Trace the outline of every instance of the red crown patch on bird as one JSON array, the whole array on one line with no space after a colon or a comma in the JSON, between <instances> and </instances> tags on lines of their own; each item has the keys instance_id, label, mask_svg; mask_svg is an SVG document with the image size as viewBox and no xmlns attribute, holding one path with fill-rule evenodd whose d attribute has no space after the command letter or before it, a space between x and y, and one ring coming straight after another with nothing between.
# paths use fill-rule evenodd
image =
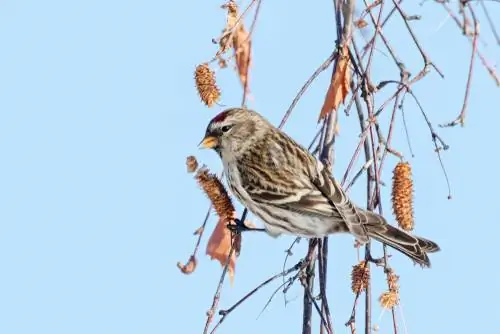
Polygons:
<instances>
[{"instance_id":1,"label":"red crown patch on bird","mask_svg":"<svg viewBox=\"0 0 500 334\"><path fill-rule=\"evenodd\" d=\"M215 116L212 120L211 123L220 122L224 121L228 114L230 110L225 110L227 111L224 111Z\"/></svg>"}]
</instances>

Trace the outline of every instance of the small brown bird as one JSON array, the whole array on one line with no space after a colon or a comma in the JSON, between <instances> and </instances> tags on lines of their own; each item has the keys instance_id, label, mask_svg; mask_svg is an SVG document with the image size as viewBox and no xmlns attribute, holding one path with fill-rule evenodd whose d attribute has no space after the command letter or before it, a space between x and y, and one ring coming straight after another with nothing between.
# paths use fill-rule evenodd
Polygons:
<instances>
[{"instance_id":1,"label":"small brown bird","mask_svg":"<svg viewBox=\"0 0 500 334\"><path fill-rule=\"evenodd\" d=\"M204 148L212 148L220 155L229 187L239 201L264 222L266 231L275 237L282 233L306 237L322 237L331 234L345 232L350 233L363 243L369 241L370 237L388 245L403 253L423 266L431 266L427 253L439 251L439 246L432 241L411 235L387 223L383 217L377 214L360 208L351 202L338 183L324 165L300 145L256 112L240 108L232 108L224 111L212 119L208 125L205 136L200 145Z\"/></svg>"}]
</instances>

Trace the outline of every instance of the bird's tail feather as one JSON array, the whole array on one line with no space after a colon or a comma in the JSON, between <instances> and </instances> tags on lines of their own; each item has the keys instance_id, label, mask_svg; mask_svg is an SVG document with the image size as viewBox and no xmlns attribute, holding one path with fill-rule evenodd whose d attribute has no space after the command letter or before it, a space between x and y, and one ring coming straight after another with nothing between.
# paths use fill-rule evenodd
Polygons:
<instances>
[{"instance_id":1,"label":"bird's tail feather","mask_svg":"<svg viewBox=\"0 0 500 334\"><path fill-rule=\"evenodd\" d=\"M435 242L419 237L411 235L385 222L385 219L382 223L378 218L378 224L373 224L369 223L365 225L367 231L369 236L401 252L423 266L430 267L430 261L427 254L428 253L436 252L440 250L439 246Z\"/></svg>"}]
</instances>

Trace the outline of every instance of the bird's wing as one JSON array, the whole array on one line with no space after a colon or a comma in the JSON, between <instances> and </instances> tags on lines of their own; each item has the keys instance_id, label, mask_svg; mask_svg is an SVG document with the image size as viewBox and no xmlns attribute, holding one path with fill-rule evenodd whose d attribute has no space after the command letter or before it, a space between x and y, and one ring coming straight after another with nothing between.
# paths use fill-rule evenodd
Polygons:
<instances>
[{"instance_id":1,"label":"bird's wing","mask_svg":"<svg viewBox=\"0 0 500 334\"><path fill-rule=\"evenodd\" d=\"M362 210L358 209L349 199L327 169L308 152L300 147L294 146L294 161L286 161L285 157L280 158L280 152L275 150L270 152L264 150L252 157L247 157L240 166L245 165L244 171L240 170L242 185L254 202L297 212L306 215L332 218L329 223L346 224L350 231L362 241L367 241L366 234L362 225L367 219Z\"/></svg>"},{"instance_id":2,"label":"bird's wing","mask_svg":"<svg viewBox=\"0 0 500 334\"><path fill-rule=\"evenodd\" d=\"M335 209L335 210L339 212L351 233L352 233L360 240L364 242L368 241L367 232L364 226L369 221L367 214L370 213L357 207L348 197L343 190L338 182L333 177L328 169L323 167L319 172L316 178L312 178L312 182L317 188L329 201ZM377 223L380 223L377 215L373 216L377 219Z\"/></svg>"}]
</instances>

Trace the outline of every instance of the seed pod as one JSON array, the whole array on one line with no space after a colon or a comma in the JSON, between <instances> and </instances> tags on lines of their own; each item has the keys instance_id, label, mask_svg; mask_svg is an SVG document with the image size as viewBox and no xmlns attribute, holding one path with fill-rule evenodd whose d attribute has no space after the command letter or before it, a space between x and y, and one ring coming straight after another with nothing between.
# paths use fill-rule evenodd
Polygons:
<instances>
[{"instance_id":1,"label":"seed pod","mask_svg":"<svg viewBox=\"0 0 500 334\"><path fill-rule=\"evenodd\" d=\"M369 268L366 264L366 261L361 261L360 263L354 266L353 267L351 275L352 285L352 291L356 294L360 293L365 289L368 284L370 277L370 273Z\"/></svg>"},{"instance_id":2,"label":"seed pod","mask_svg":"<svg viewBox=\"0 0 500 334\"><path fill-rule=\"evenodd\" d=\"M208 168L203 167L198 170L195 176L198 182L211 201L216 212L218 216L222 219L227 223L231 222L233 219L235 210L231 200L225 188L219 179L215 174L209 173Z\"/></svg>"},{"instance_id":3,"label":"seed pod","mask_svg":"<svg viewBox=\"0 0 500 334\"><path fill-rule=\"evenodd\" d=\"M379 301L382 307L384 308L389 309L395 306L395 305L399 304L399 295L397 292L393 291L387 291L383 293L382 293L380 297L379 296Z\"/></svg>"},{"instance_id":4,"label":"seed pod","mask_svg":"<svg viewBox=\"0 0 500 334\"><path fill-rule=\"evenodd\" d=\"M195 72L195 79L196 87L200 96L201 100L209 107L213 106L220 98L220 93L219 89L216 84L215 74L206 63L197 66Z\"/></svg>"},{"instance_id":5,"label":"seed pod","mask_svg":"<svg viewBox=\"0 0 500 334\"><path fill-rule=\"evenodd\" d=\"M393 206L393 210L400 228L407 231L411 231L414 227L413 206L413 183L411 173L411 167L409 163L405 162L399 162L396 166L393 172L392 202Z\"/></svg>"},{"instance_id":6,"label":"seed pod","mask_svg":"<svg viewBox=\"0 0 500 334\"><path fill-rule=\"evenodd\" d=\"M399 286L398 282L399 280L399 276L395 274L393 270L391 269L390 268L387 274L387 280L390 292L391 291L399 292Z\"/></svg>"}]
</instances>

